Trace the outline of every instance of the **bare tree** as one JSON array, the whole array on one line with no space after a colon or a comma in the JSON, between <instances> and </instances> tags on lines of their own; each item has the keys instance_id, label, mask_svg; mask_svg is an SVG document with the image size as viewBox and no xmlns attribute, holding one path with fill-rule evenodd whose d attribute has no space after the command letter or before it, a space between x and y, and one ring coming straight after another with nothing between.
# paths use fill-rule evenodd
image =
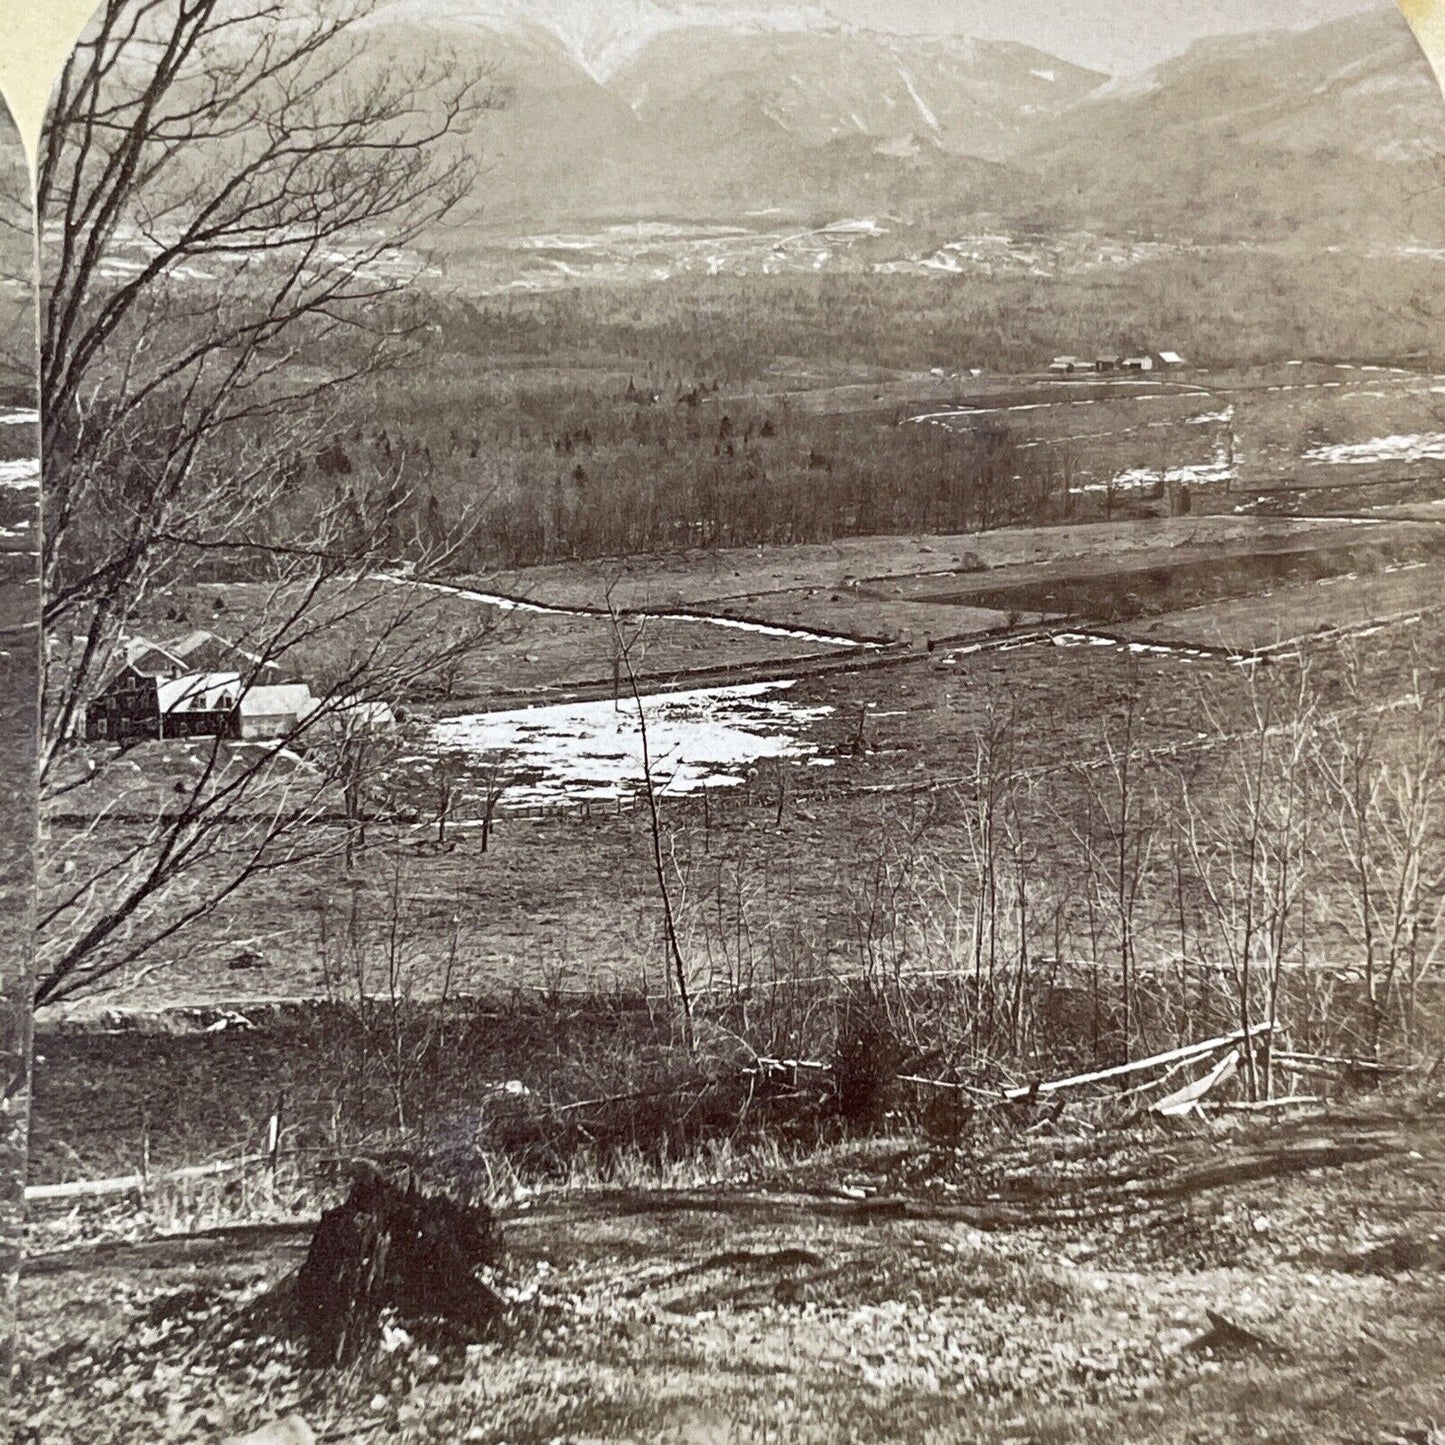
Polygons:
<instances>
[{"instance_id":1,"label":"bare tree","mask_svg":"<svg viewBox=\"0 0 1445 1445\"><path fill-rule=\"evenodd\" d=\"M645 648L645 619L628 620L615 606L610 584L605 598L610 623L611 653L626 680L636 710L641 754L643 796L647 807L651 858L663 919L664 942L672 979L677 989L686 1047L691 1050L694 1042L691 994L686 963L681 948L677 917L664 854L664 833L658 799L658 789L645 709L639 684L634 656Z\"/></svg>"},{"instance_id":2,"label":"bare tree","mask_svg":"<svg viewBox=\"0 0 1445 1445\"><path fill-rule=\"evenodd\" d=\"M351 386L408 360L426 334L412 286L424 262L414 249L467 196L474 174L462 143L487 94L443 63L394 73L364 52L355 34L366 0L107 0L62 73L39 157L37 191L42 244L41 393L47 500L42 558L46 636L41 778L49 814L88 819L82 835L117 810L105 756L74 768L65 748L132 632L155 621L160 595L191 582L255 583L242 623L250 686L276 666L312 667L330 650L323 704L264 753L214 745L179 794L114 849L61 845L48 860L37 1002L51 1002L95 986L268 869L305 852L311 823L334 804L342 747L314 746L310 767L281 776L274 755L320 739L338 719L401 691L472 639L438 641L433 599L373 580L391 564L410 485L405 457L352 477L330 497L294 490L295 463L333 436Z\"/></svg>"},{"instance_id":3,"label":"bare tree","mask_svg":"<svg viewBox=\"0 0 1445 1445\"><path fill-rule=\"evenodd\" d=\"M986 996L992 1009L1001 927L1000 922L1004 821L1015 780L1015 749L1017 722L1015 707L990 698L984 722L977 736L971 779L971 797L963 799L965 837L974 884L972 944L976 1026L980 1021Z\"/></svg>"},{"instance_id":4,"label":"bare tree","mask_svg":"<svg viewBox=\"0 0 1445 1445\"><path fill-rule=\"evenodd\" d=\"M1440 814L1445 802L1445 707L1426 685L1420 658L1415 658L1407 691L1388 708L1368 704L1369 689L1360 655L1351 649L1345 660L1347 706L1320 728L1319 755L1326 804L1348 877L1342 922L1363 961L1370 1050L1378 1055L1393 1006L1407 1053L1412 1046L1420 984L1439 957L1445 912L1445 864L1440 845Z\"/></svg>"},{"instance_id":5,"label":"bare tree","mask_svg":"<svg viewBox=\"0 0 1445 1445\"><path fill-rule=\"evenodd\" d=\"M8 424L0 428L0 460L17 484L0 487L0 802L0 1423L7 1414L11 1376L14 1311L22 1234L29 1121L34 904L37 855L36 764L39 660L38 537L38 489L28 482L39 471L37 430L29 416L35 405L33 232L27 180L19 135L0 106L0 386L0 407Z\"/></svg>"},{"instance_id":6,"label":"bare tree","mask_svg":"<svg viewBox=\"0 0 1445 1445\"><path fill-rule=\"evenodd\" d=\"M1138 992L1139 919L1159 825L1141 776L1145 757L1139 744L1140 718L1138 676L1131 676L1121 711L1104 727L1102 766L1086 771L1086 804L1082 826L1069 817L1065 821L1080 847L1087 866L1091 897L1087 901L1089 939L1096 986L1100 945L1106 938L1112 943L1118 965L1121 1042L1126 1060L1146 1027Z\"/></svg>"},{"instance_id":7,"label":"bare tree","mask_svg":"<svg viewBox=\"0 0 1445 1445\"><path fill-rule=\"evenodd\" d=\"M1290 953L1302 946L1302 932L1294 928L1306 893L1313 857L1309 844L1310 752L1317 726L1317 707L1308 664L1303 659L1273 680L1252 674L1247 689L1249 727L1235 738L1218 726L1228 746L1208 780L1207 796L1181 779L1181 822L1184 848L1202 899L1208 935L1218 947L1234 987L1239 1027L1245 1031L1264 1023L1263 1081L1253 1048L1245 1049L1246 1083L1251 1100L1272 1092L1272 1037L1279 1020L1281 982Z\"/></svg>"}]
</instances>

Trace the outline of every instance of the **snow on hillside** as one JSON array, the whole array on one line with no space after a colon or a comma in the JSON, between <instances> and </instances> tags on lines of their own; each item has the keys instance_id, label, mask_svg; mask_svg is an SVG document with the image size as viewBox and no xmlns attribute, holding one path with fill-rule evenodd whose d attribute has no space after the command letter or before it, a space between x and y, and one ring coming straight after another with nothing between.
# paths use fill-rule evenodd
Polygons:
<instances>
[{"instance_id":1,"label":"snow on hillside","mask_svg":"<svg viewBox=\"0 0 1445 1445\"><path fill-rule=\"evenodd\" d=\"M738 5L722 0L609 0L602 6L591 0L392 0L391 10L412 19L467 22L501 28L534 27L553 34L581 67L603 84L625 64L645 51L657 38L676 31L721 29L735 34L837 31L843 26L821 6L804 3L757 3Z\"/></svg>"}]
</instances>

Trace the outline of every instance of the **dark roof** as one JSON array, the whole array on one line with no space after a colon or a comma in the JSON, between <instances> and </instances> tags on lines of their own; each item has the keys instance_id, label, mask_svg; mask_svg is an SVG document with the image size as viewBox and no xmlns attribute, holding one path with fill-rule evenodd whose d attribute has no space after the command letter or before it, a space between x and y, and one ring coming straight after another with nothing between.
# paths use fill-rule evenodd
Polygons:
<instances>
[{"instance_id":1,"label":"dark roof","mask_svg":"<svg viewBox=\"0 0 1445 1445\"><path fill-rule=\"evenodd\" d=\"M186 661L172 649L143 637L135 636L124 640L122 647L122 658L112 672L118 672L125 666L145 676L168 676L187 669Z\"/></svg>"},{"instance_id":2,"label":"dark roof","mask_svg":"<svg viewBox=\"0 0 1445 1445\"><path fill-rule=\"evenodd\" d=\"M280 671L278 664L269 661L262 664L258 655L209 631L195 630L168 645L168 650L185 661L187 668L194 671L237 670L239 662L262 666L265 671Z\"/></svg>"},{"instance_id":3,"label":"dark roof","mask_svg":"<svg viewBox=\"0 0 1445 1445\"><path fill-rule=\"evenodd\" d=\"M114 658L97 685L98 693L107 690L122 673L128 670L146 677L166 679L192 673L246 672L260 661L258 656L211 632L197 629L163 645L139 634L123 638ZM277 663L269 661L259 665L264 673L277 673L282 670Z\"/></svg>"}]
</instances>

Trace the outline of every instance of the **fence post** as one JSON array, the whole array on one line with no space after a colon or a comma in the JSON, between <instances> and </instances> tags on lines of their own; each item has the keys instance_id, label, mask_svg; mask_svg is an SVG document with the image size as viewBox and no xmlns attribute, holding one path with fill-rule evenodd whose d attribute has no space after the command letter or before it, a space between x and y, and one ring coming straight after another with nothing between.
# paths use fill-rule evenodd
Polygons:
<instances>
[{"instance_id":1,"label":"fence post","mask_svg":"<svg viewBox=\"0 0 1445 1445\"><path fill-rule=\"evenodd\" d=\"M276 1173L279 1160L283 1114L285 1102L285 1090L280 1090L277 1095L275 1109L269 1121L267 1140L267 1155L268 1167L273 1179Z\"/></svg>"},{"instance_id":2,"label":"fence post","mask_svg":"<svg viewBox=\"0 0 1445 1445\"><path fill-rule=\"evenodd\" d=\"M141 1117L141 1141L140 1176L141 1180L140 1195L143 1204L148 1193L149 1167L149 1149L150 1145L149 1130L149 1117L148 1106L143 1105Z\"/></svg>"}]
</instances>

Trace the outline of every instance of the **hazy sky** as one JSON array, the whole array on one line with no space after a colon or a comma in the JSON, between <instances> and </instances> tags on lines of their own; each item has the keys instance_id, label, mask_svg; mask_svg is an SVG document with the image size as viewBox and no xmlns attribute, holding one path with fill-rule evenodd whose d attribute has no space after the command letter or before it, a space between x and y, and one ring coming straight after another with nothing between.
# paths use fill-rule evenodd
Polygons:
<instances>
[{"instance_id":1,"label":"hazy sky","mask_svg":"<svg viewBox=\"0 0 1445 1445\"><path fill-rule=\"evenodd\" d=\"M981 37L1023 41L1068 60L1113 72L1139 70L1179 51L1197 37L1269 28L1303 28L1359 11L1395 9L1392 0L825 0L826 8L846 20L875 28L908 31L957 32Z\"/></svg>"}]
</instances>

